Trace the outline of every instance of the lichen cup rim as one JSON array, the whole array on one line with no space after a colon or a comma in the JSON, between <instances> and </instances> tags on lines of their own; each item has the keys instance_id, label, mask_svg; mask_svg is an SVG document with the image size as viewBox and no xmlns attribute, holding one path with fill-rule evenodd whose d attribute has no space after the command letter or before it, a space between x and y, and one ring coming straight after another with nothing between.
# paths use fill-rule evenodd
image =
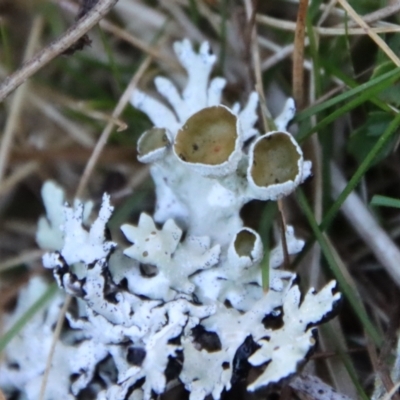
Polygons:
<instances>
[{"instance_id":1,"label":"lichen cup rim","mask_svg":"<svg viewBox=\"0 0 400 400\"><path fill-rule=\"evenodd\" d=\"M179 130L175 138L173 145L173 152L180 163L204 176L224 176L233 172L236 168L241 158L242 136L242 132L239 119L228 107L221 104L204 108L191 116L182 126ZM205 126L203 130L193 126L202 119L205 120ZM215 133L215 129L221 129L221 136L219 141L211 136ZM226 120L215 127L215 117L220 116ZM201 141L205 142L207 150L201 150ZM202 158L207 158L209 162L198 162ZM188 128L191 132L189 137L185 132ZM234 129L234 135L231 135L232 131L227 131ZM214 155L208 150L214 150Z\"/></svg>"},{"instance_id":2,"label":"lichen cup rim","mask_svg":"<svg viewBox=\"0 0 400 400\"><path fill-rule=\"evenodd\" d=\"M155 126L143 132L139 138L137 144L137 156L139 161L143 163L149 163L154 162L164 157L168 148L170 147L172 141L170 132L165 128L161 128ZM149 143L149 141L154 138L154 143ZM155 145L152 149L152 147L155 143Z\"/></svg>"},{"instance_id":3,"label":"lichen cup rim","mask_svg":"<svg viewBox=\"0 0 400 400\"><path fill-rule=\"evenodd\" d=\"M249 149L249 161L246 174L250 191L253 197L260 200L277 200L288 195L293 192L302 181L303 177L303 169L304 159L302 150L294 138L289 132L281 130L277 130L268 132L254 140ZM271 138L278 135L284 138L291 146L290 152L295 153L297 159L291 164L297 168L296 174L285 180L263 186L257 184L256 179L254 179L253 172L257 148L262 142ZM287 158L290 154L285 154L283 158Z\"/></svg>"},{"instance_id":4,"label":"lichen cup rim","mask_svg":"<svg viewBox=\"0 0 400 400\"><path fill-rule=\"evenodd\" d=\"M236 265L238 269L248 268L259 263L263 256L263 246L261 238L258 232L248 227L241 227L235 234L229 246L228 251L228 257L231 266ZM246 233L252 235L252 242L251 247L245 244L244 248L242 243L238 243L239 236Z\"/></svg>"}]
</instances>

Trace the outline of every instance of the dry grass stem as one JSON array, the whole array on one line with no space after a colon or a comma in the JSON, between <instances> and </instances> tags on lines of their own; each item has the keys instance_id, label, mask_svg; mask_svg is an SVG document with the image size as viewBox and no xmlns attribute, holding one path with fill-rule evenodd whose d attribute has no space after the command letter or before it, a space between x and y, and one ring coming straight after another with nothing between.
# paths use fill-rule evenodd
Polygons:
<instances>
[{"instance_id":1,"label":"dry grass stem","mask_svg":"<svg viewBox=\"0 0 400 400\"><path fill-rule=\"evenodd\" d=\"M261 113L264 131L267 132L271 130L268 120L273 119L268 109L266 104L262 81L262 75L260 57L258 41L257 30L254 18L256 14L252 4L251 0L244 0L250 36L250 41L252 60L252 65L254 74L255 84L255 88L259 96L260 105L261 109Z\"/></svg>"},{"instance_id":2,"label":"dry grass stem","mask_svg":"<svg viewBox=\"0 0 400 400\"><path fill-rule=\"evenodd\" d=\"M140 50L158 60L172 67L177 68L181 68L180 64L175 59L160 51L157 46L152 46L148 45L145 41L135 36L130 33L125 29L119 27L106 19L102 19L99 23L100 27L106 31L110 33L116 37L130 44L134 47ZM75 14L78 12L78 6L74 3L67 0L62 0L59 2L56 0L52 0L57 4L64 9L69 12Z\"/></svg>"},{"instance_id":3,"label":"dry grass stem","mask_svg":"<svg viewBox=\"0 0 400 400\"><path fill-rule=\"evenodd\" d=\"M39 167L39 163L35 161L30 161L15 170L12 175L5 179L0 183L0 196L4 196L14 187L29 176L36 172Z\"/></svg>"},{"instance_id":4,"label":"dry grass stem","mask_svg":"<svg viewBox=\"0 0 400 400\"><path fill-rule=\"evenodd\" d=\"M15 257L13 257L0 263L0 272L3 272L25 263L30 263L36 261L40 259L44 253L44 251L43 250L33 249L34 250L29 250L22 253Z\"/></svg>"},{"instance_id":5,"label":"dry grass stem","mask_svg":"<svg viewBox=\"0 0 400 400\"><path fill-rule=\"evenodd\" d=\"M356 193L352 192L343 203L341 210L354 229L366 243L377 259L382 265L399 287L400 285L400 250L385 231L380 226ZM338 168L333 164L331 164L331 173L332 195L335 197L339 196L346 186L347 182Z\"/></svg>"},{"instance_id":6,"label":"dry grass stem","mask_svg":"<svg viewBox=\"0 0 400 400\"><path fill-rule=\"evenodd\" d=\"M293 53L294 48L294 44L290 44L283 47L273 55L267 58L261 65L261 70L264 72L271 68L286 58L292 55ZM306 47L309 44L308 39L306 39L305 44Z\"/></svg>"},{"instance_id":7,"label":"dry grass stem","mask_svg":"<svg viewBox=\"0 0 400 400\"><path fill-rule=\"evenodd\" d=\"M400 67L400 60L394 52L390 48L382 38L377 35L368 25L355 11L346 0L337 0L341 5L360 27L362 27L365 31L371 38L381 49L393 62L397 67Z\"/></svg>"},{"instance_id":8,"label":"dry grass stem","mask_svg":"<svg viewBox=\"0 0 400 400\"><path fill-rule=\"evenodd\" d=\"M41 51L28 61L23 64L18 70L4 80L0 87L0 103L14 90L53 59L62 53L66 50L79 39L103 18L119 0L98 0L97 4L86 14L68 29L62 36L51 43Z\"/></svg>"},{"instance_id":9,"label":"dry grass stem","mask_svg":"<svg viewBox=\"0 0 400 400\"><path fill-rule=\"evenodd\" d=\"M46 98L32 92L28 94L28 98L31 105L39 110L45 116L52 121L64 131L68 134L71 139L83 147L89 149L93 148L95 144L95 140L92 132L90 132L81 124L76 123L66 117L57 109L53 103L49 102Z\"/></svg>"},{"instance_id":10,"label":"dry grass stem","mask_svg":"<svg viewBox=\"0 0 400 400\"><path fill-rule=\"evenodd\" d=\"M10 105L10 111L4 130L1 141L0 150L0 184L5 175L8 161L13 142L13 139L17 129L19 119L21 115L24 101L25 101L28 85L24 84L15 94ZM43 17L37 17L34 21L29 37L29 41L28 41L24 56L24 60L31 58L37 44L43 28Z\"/></svg>"},{"instance_id":11,"label":"dry grass stem","mask_svg":"<svg viewBox=\"0 0 400 400\"><path fill-rule=\"evenodd\" d=\"M102 132L98 141L97 142L92 154L87 163L78 186L75 197L77 198L81 198L86 187L91 174L106 144L114 126L114 120L119 118L120 115L123 111L129 101L132 92L137 85L142 76L151 63L152 59L150 56L147 56L134 75L127 87L125 91L120 98L112 114L113 120L110 120Z\"/></svg>"},{"instance_id":12,"label":"dry grass stem","mask_svg":"<svg viewBox=\"0 0 400 400\"><path fill-rule=\"evenodd\" d=\"M374 34L383 33L391 33L400 32L400 26L392 24L389 26L385 26L369 28L369 31L367 31L363 28L350 28L346 29L345 27L323 27L317 26L313 26L314 32L322 36L328 36L351 35L351 36L358 35L363 35L370 34L369 32L376 33ZM264 15L260 15L258 14L256 18L257 22L261 24L281 30L292 31L296 31L296 23L291 21L284 20Z\"/></svg>"},{"instance_id":13,"label":"dry grass stem","mask_svg":"<svg viewBox=\"0 0 400 400\"><path fill-rule=\"evenodd\" d=\"M386 391L390 391L394 386L388 370L387 368L381 368L377 351L375 346L373 342L366 336L367 349L369 357L371 361L372 366L376 376L382 381L384 387L385 387ZM397 395L393 397L395 400L399 400Z\"/></svg>"},{"instance_id":14,"label":"dry grass stem","mask_svg":"<svg viewBox=\"0 0 400 400\"><path fill-rule=\"evenodd\" d=\"M365 23L369 24L382 20L387 17L391 16L400 11L400 2L396 1L383 8L366 15L363 16L362 19ZM349 24L350 27L355 25L358 23L352 20ZM339 0L335 0L336 2Z\"/></svg>"},{"instance_id":15,"label":"dry grass stem","mask_svg":"<svg viewBox=\"0 0 400 400\"><path fill-rule=\"evenodd\" d=\"M305 45L304 45L306 25L306 18L308 6L308 0L300 0L298 10L294 42L292 75L293 95L294 101L295 99L297 109L301 110L303 108L305 99L304 94L304 72L303 68L304 58L304 51Z\"/></svg>"},{"instance_id":16,"label":"dry grass stem","mask_svg":"<svg viewBox=\"0 0 400 400\"><path fill-rule=\"evenodd\" d=\"M319 19L317 23L317 28L318 26L319 28L329 15L337 3L338 0L330 0L328 4L325 6L324 10Z\"/></svg>"},{"instance_id":17,"label":"dry grass stem","mask_svg":"<svg viewBox=\"0 0 400 400\"><path fill-rule=\"evenodd\" d=\"M92 153L92 150L76 146L61 147L61 148L53 146L52 148L43 150L29 149L17 149L13 151L10 163L19 163L28 159L32 161L35 160L41 163L41 165L45 165L49 166L56 165L61 162L66 162L74 164L85 164ZM103 152L102 156L98 162L102 165L108 165L119 162L122 163L128 163L131 165L139 165L134 157L136 153L135 149L109 145Z\"/></svg>"},{"instance_id":18,"label":"dry grass stem","mask_svg":"<svg viewBox=\"0 0 400 400\"><path fill-rule=\"evenodd\" d=\"M396 394L400 387L400 382L397 382L393 387L382 399L383 400L388 400L392 399L395 394Z\"/></svg>"}]
</instances>

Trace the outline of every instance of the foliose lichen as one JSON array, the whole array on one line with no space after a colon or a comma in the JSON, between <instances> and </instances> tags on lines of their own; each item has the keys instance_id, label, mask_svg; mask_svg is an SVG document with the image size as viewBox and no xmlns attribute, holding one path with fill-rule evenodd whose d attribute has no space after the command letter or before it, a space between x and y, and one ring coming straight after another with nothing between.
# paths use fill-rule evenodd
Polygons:
<instances>
[{"instance_id":1,"label":"foliose lichen","mask_svg":"<svg viewBox=\"0 0 400 400\"><path fill-rule=\"evenodd\" d=\"M157 90L170 102L171 108L136 89L132 96L132 104L150 117L154 127L143 134L138 143L138 160L151 164L150 170L156 187L157 202L154 217L142 213L137 226L125 224L120 228L131 245L126 248L108 238L106 231L113 209L108 194L104 195L98 216L88 229L88 212L91 207L76 199L72 207L64 203L64 191L53 182L46 183L42 191L47 217L40 220L37 236L39 246L50 251L43 257L44 267L52 269L60 289L74 297L75 301L67 314L67 322L55 351L45 399L73 399L78 397L115 400L149 399L165 392L173 382L180 382L189 391L191 400L202 400L211 395L216 400L238 382L246 379L250 368L257 370L256 378L247 383L247 390L253 391L275 384L295 374L316 344L315 327L333 314L341 297L332 281L318 292L311 288L302 299L295 273L280 269L284 258L282 244L271 250L269 262L269 290L263 291L261 279L262 242L258 232L244 226L239 213L243 205L253 199L276 200L288 195L310 175L311 163L304 160L302 150L285 127L295 114L294 102L289 98L281 115L276 118L277 131L260 134L256 128L258 95L253 92L243 110L237 103L231 109L220 103L225 80L220 78L209 79L215 59L206 42L196 54L188 40L175 43L175 53L188 74L188 82L182 93L166 78L155 78ZM62 302L61 292L45 310L35 315L24 330L13 339L0 366L0 386L8 393L19 392L24 398L37 400L54 329ZM45 283L37 277L22 292L16 309L5 325L10 326L24 311ZM301 251L303 241L296 238L292 227L288 226L285 239L289 255Z\"/></svg>"}]
</instances>

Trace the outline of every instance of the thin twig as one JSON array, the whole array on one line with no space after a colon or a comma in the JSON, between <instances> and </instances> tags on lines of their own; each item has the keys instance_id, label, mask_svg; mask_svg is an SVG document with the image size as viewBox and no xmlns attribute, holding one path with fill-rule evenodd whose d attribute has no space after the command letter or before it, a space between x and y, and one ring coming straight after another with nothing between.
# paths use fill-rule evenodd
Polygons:
<instances>
[{"instance_id":1,"label":"thin twig","mask_svg":"<svg viewBox=\"0 0 400 400\"><path fill-rule=\"evenodd\" d=\"M377 351L375 346L372 340L366 334L367 348L369 357L375 373L379 378L383 384L383 385L387 392L390 392L394 386L393 382L391 378L388 366L381 363L378 357ZM400 400L397 394L392 397L396 400Z\"/></svg>"},{"instance_id":2,"label":"thin twig","mask_svg":"<svg viewBox=\"0 0 400 400\"><path fill-rule=\"evenodd\" d=\"M95 143L95 138L94 140L92 129L86 129L81 123L80 125L66 117L63 113L59 111L55 105L55 102L51 101L48 96L40 96L37 92L33 92L28 93L28 100L31 106L35 107L37 109L69 135L74 141L84 148L91 149L94 147Z\"/></svg>"},{"instance_id":3,"label":"thin twig","mask_svg":"<svg viewBox=\"0 0 400 400\"><path fill-rule=\"evenodd\" d=\"M11 149L19 118L22 111L23 103L26 97L27 88L27 84L25 84L16 92L11 102L10 109L10 113L6 123L1 143L0 152L0 184L3 179L5 174ZM43 28L43 17L38 17L34 20L30 34L24 57L25 60L31 58L36 46Z\"/></svg>"},{"instance_id":4,"label":"thin twig","mask_svg":"<svg viewBox=\"0 0 400 400\"><path fill-rule=\"evenodd\" d=\"M133 35L129 32L112 23L106 19L104 19L99 22L101 28L117 37L122 40L130 44L134 47L151 56L155 59L159 60L171 67L182 69L181 65L176 61L176 59L163 52L161 52L157 46L153 46L148 44L143 40ZM53 0L53 4L54 2L67 11L72 13L76 13L78 9L77 5L69 1L63 0Z\"/></svg>"},{"instance_id":5,"label":"thin twig","mask_svg":"<svg viewBox=\"0 0 400 400\"><path fill-rule=\"evenodd\" d=\"M301 110L304 104L304 72L303 68L304 56L304 47L306 18L308 6L308 0L300 0L299 5L297 17L295 36L294 41L293 64L292 74L293 96L296 103L297 108Z\"/></svg>"},{"instance_id":6,"label":"thin twig","mask_svg":"<svg viewBox=\"0 0 400 400\"><path fill-rule=\"evenodd\" d=\"M76 198L81 198L86 187L90 176L106 144L114 126L115 122L123 111L130 98L132 92L138 83L140 79L152 61L152 56L147 56L132 78L125 91L122 95L112 114L112 118L105 127L87 163L76 192Z\"/></svg>"},{"instance_id":7,"label":"thin twig","mask_svg":"<svg viewBox=\"0 0 400 400\"><path fill-rule=\"evenodd\" d=\"M385 42L378 34L374 32L362 18L350 5L346 0L337 0L345 10L354 20L357 24L365 30L365 31L371 38L381 49L393 62L397 67L400 67L400 59L396 55Z\"/></svg>"},{"instance_id":8,"label":"thin twig","mask_svg":"<svg viewBox=\"0 0 400 400\"><path fill-rule=\"evenodd\" d=\"M391 4L385 7L365 15L362 18L365 22L369 24L373 23L377 21L380 21L400 11L400 1L395 2L397 3ZM357 23L352 21L349 24L350 27L355 25Z\"/></svg>"},{"instance_id":9,"label":"thin twig","mask_svg":"<svg viewBox=\"0 0 400 400\"><path fill-rule=\"evenodd\" d=\"M0 263L0 273L5 271L22 264L32 262L40 259L42 256L44 252L43 250L34 249L32 250L26 251L19 255L15 257L10 258Z\"/></svg>"},{"instance_id":10,"label":"thin twig","mask_svg":"<svg viewBox=\"0 0 400 400\"><path fill-rule=\"evenodd\" d=\"M56 57L66 50L79 39L103 18L117 2L119 0L99 0L97 4L86 14L68 29L62 36L51 43L32 58L21 66L22 67L5 79L0 86L0 102L4 100L8 95L25 81Z\"/></svg>"},{"instance_id":11,"label":"thin twig","mask_svg":"<svg viewBox=\"0 0 400 400\"><path fill-rule=\"evenodd\" d=\"M361 35L365 35L369 33L363 28L347 28L339 26L329 27L321 27L317 25L312 28L318 34L322 36L329 36L348 35L352 36ZM261 24L281 30L294 32L296 29L297 24L295 22L258 14L256 17L257 22ZM400 26L396 24L389 24L386 26L382 26L374 27L370 28L372 32L379 33L392 33L400 31Z\"/></svg>"},{"instance_id":12,"label":"thin twig","mask_svg":"<svg viewBox=\"0 0 400 400\"><path fill-rule=\"evenodd\" d=\"M317 23L317 25L319 28L326 19L328 17L332 10L335 6L337 2L337 0L330 0L330 1L326 6L324 10Z\"/></svg>"},{"instance_id":13,"label":"thin twig","mask_svg":"<svg viewBox=\"0 0 400 400\"><path fill-rule=\"evenodd\" d=\"M79 113L95 120L108 122L113 121L116 126L117 124L117 131L119 132L124 131L127 127L126 123L120 119L115 119L110 115L104 112L98 110L92 109L92 107L88 102L69 97L67 96L51 90L47 90L46 88L42 88L41 92L46 98L48 102L52 102L53 100L63 106L75 111ZM35 96L36 99L36 93Z\"/></svg>"},{"instance_id":14,"label":"thin twig","mask_svg":"<svg viewBox=\"0 0 400 400\"><path fill-rule=\"evenodd\" d=\"M278 63L282 61L289 56L293 54L294 44L292 43L290 44L282 47L277 51L276 51L274 55L268 57L261 65L261 70L264 72L269 69L276 65ZM304 45L307 46L309 45L309 41L306 37Z\"/></svg>"},{"instance_id":15,"label":"thin twig","mask_svg":"<svg viewBox=\"0 0 400 400\"><path fill-rule=\"evenodd\" d=\"M15 172L10 176L3 180L0 184L0 196L3 196L20 182L26 178L33 173L36 172L39 167L39 163L36 161L30 161L17 168Z\"/></svg>"},{"instance_id":16,"label":"thin twig","mask_svg":"<svg viewBox=\"0 0 400 400\"><path fill-rule=\"evenodd\" d=\"M400 382L397 382L390 391L386 396L381 399L384 400L390 400L393 396L398 390L400 387Z\"/></svg>"}]
</instances>

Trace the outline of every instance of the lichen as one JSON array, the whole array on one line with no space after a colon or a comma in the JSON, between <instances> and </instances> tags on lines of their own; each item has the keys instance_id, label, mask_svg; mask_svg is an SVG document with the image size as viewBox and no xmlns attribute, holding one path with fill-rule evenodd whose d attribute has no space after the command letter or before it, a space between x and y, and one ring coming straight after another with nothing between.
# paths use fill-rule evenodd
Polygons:
<instances>
[{"instance_id":1,"label":"lichen","mask_svg":"<svg viewBox=\"0 0 400 400\"><path fill-rule=\"evenodd\" d=\"M261 274L264 250L260 234L244 225L239 213L243 205L253 199L276 200L289 194L310 175L311 163L304 160L301 149L286 128L295 113L294 102L289 98L283 111L275 120L277 131L260 134L256 128L258 96L253 92L242 111L237 104L230 108L220 103L225 79L209 77L216 57L210 53L208 43L202 44L197 54L188 40L174 44L179 60L188 73L188 81L182 93L166 78L156 78L156 88L168 101L172 108L138 90L132 94L132 104L147 114L155 125L138 140L138 156L140 161L151 164L150 170L155 183L157 200L155 216L141 214L137 225L123 224L121 230L131 245L127 246L111 240L107 233L107 224L113 212L110 197L105 193L97 218L90 224L88 216L89 207L76 199L71 207L65 203L64 191L53 183L45 183L42 193L47 215L39 220L37 239L39 246L49 251L43 258L44 267L52 270L59 287L75 299L66 316L67 320L55 352L45 399L86 397L104 400L147 400L166 391L170 383L179 382L189 391L191 400L202 400L210 395L216 400L238 382L246 380L250 368L257 370L257 378L247 384L248 391L255 391L293 376L316 345L315 326L332 316L341 297L332 281L318 292L311 288L302 300L295 273L281 269L284 258L282 242L269 252L269 290L263 290ZM0 370L0 384L8 393L19 392L28 399L37 399L54 328L63 298L60 292L47 308L34 316L26 328L10 343ZM5 325L10 326L37 294L32 291L32 285L46 286L45 280L35 279L21 294L17 309ZM293 227L287 226L285 240L289 255L301 252L304 242L295 236Z\"/></svg>"}]
</instances>

